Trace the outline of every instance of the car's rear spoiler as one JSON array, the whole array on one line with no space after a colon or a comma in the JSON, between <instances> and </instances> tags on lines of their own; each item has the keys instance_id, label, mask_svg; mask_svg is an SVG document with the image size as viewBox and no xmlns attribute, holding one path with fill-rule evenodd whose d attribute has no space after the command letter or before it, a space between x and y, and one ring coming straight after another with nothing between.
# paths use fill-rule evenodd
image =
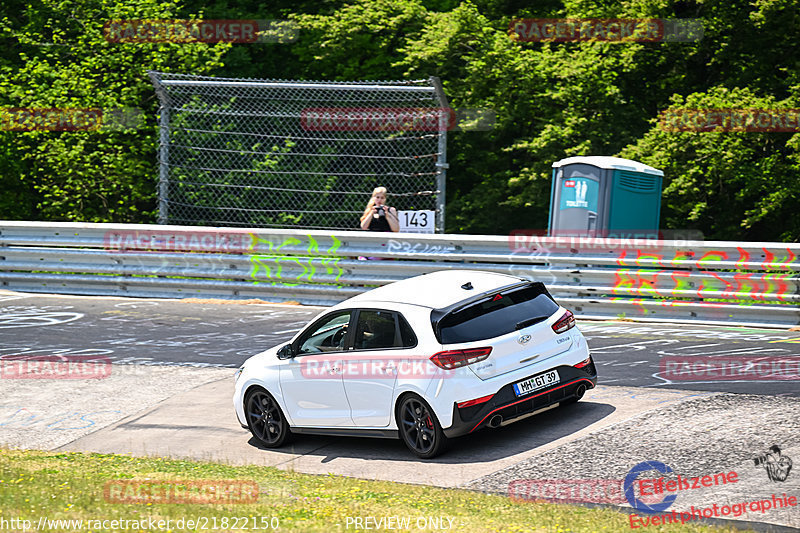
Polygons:
<instances>
[{"instance_id":1,"label":"car's rear spoiler","mask_svg":"<svg viewBox=\"0 0 800 533\"><path fill-rule=\"evenodd\" d=\"M478 294L446 307L431 310L431 322L437 340L441 342L440 322L448 315L480 302L494 298L499 294L503 294L525 287L531 286L536 288L541 294L545 294L551 299L553 299L542 282L525 280Z\"/></svg>"}]
</instances>

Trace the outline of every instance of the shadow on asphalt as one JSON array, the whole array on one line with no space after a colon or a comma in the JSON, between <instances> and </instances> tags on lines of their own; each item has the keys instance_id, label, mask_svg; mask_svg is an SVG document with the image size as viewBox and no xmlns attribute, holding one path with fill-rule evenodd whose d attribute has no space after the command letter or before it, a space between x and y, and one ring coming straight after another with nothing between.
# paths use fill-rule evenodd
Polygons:
<instances>
[{"instance_id":1,"label":"shadow on asphalt","mask_svg":"<svg viewBox=\"0 0 800 533\"><path fill-rule=\"evenodd\" d=\"M444 464L460 464L496 461L522 453L570 435L612 414L617 409L609 404L587 401L582 402L557 408L503 427L494 429L488 428L472 434L450 440L447 451L441 456L428 460L422 460L411 454L399 439L389 439L354 437L337 437L306 435L295 435L291 444L279 449L268 449L260 446L253 437L247 443L254 447L275 453L321 457L322 464L340 458L353 458L365 460L387 460L407 462Z\"/></svg>"}]
</instances>

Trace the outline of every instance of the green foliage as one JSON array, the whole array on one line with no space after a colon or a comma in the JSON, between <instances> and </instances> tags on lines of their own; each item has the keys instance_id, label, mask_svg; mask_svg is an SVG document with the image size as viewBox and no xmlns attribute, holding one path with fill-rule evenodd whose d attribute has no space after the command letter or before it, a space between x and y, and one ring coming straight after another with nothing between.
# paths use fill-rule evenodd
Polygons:
<instances>
[{"instance_id":1,"label":"green foliage","mask_svg":"<svg viewBox=\"0 0 800 533\"><path fill-rule=\"evenodd\" d=\"M798 134L729 132L689 133L663 131L656 121L663 110L694 107L797 107L800 100L800 58L795 51L800 34L800 7L795 0L626 0L548 0L534 3L504 0L327 0L320 2L277 0L266 6L247 0L225 0L207 8L197 0L164 4L143 0L119 4L112 0L82 0L71 3L43 0L9 12L2 22L0 54L0 106L139 107L147 118L145 126L134 131L95 133L1 132L0 163L0 217L13 218L137 221L151 221L156 189L155 94L144 73L148 69L239 77L348 80L441 78L452 108L492 108L498 120L491 131L449 133L447 231L502 234L516 228L546 228L552 162L573 155L619 155L641 160L665 171L662 228L693 228L719 239L797 240L800 235L800 216L794 208L799 195L800 138ZM208 18L288 18L300 25L299 40L291 44L188 45L184 44L111 44L101 37L102 21L111 18L184 18L199 12ZM511 19L532 17L700 18L705 33L700 41L679 43L519 42L508 36ZM280 146L262 164L280 161Z\"/></svg>"},{"instance_id":2,"label":"green foliage","mask_svg":"<svg viewBox=\"0 0 800 533\"><path fill-rule=\"evenodd\" d=\"M394 65L404 57L401 47L409 34L420 31L423 27L426 11L419 0L357 0L343 6L332 15L298 14L292 17L302 28L301 36L291 53L301 61L303 75L310 78L345 80L374 79L398 79L402 72Z\"/></svg>"},{"instance_id":3,"label":"green foliage","mask_svg":"<svg viewBox=\"0 0 800 533\"><path fill-rule=\"evenodd\" d=\"M3 160L0 165L13 167L13 174L4 174L4 189L12 190L21 203L32 205L33 209L11 209L0 213L2 217L60 220L136 222L153 221L157 177L156 98L145 72L150 69L205 72L220 66L219 59L230 45L184 44L124 44L109 42L103 34L103 24L110 19L175 18L177 4L146 0L138 0L121 4L104 0L84 0L66 3L53 0L43 0L2 19L0 41L5 52L0 67L0 106L34 108L102 109L106 111L128 108L140 109L146 119L115 130L68 132L40 131L12 131L3 133L5 151L11 160Z\"/></svg>"},{"instance_id":4,"label":"green foliage","mask_svg":"<svg viewBox=\"0 0 800 533\"><path fill-rule=\"evenodd\" d=\"M640 160L665 171L665 181L662 220L669 227L687 227L703 230L706 238L746 240L790 240L800 235L800 221L796 215L796 207L800 201L800 185L797 144L787 142L798 134L759 132L671 132L659 122L638 142L623 151L623 156ZM715 88L705 93L695 93L683 98L675 95L669 110L677 113L681 110L708 109L783 109L792 107L789 101L777 102L773 99L757 97L750 90Z\"/></svg>"}]
</instances>

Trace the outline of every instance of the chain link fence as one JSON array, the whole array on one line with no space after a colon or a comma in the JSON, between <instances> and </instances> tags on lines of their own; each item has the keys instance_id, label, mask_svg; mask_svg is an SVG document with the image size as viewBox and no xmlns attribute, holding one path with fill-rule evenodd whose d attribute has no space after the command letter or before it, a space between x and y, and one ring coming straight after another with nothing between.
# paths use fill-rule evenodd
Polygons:
<instances>
[{"instance_id":1,"label":"chain link fence","mask_svg":"<svg viewBox=\"0 0 800 533\"><path fill-rule=\"evenodd\" d=\"M391 82L316 82L221 78L149 72L160 101L160 143L159 224L330 229L356 229L373 188L384 185L389 191L389 203L399 210L436 210L436 231L443 232L446 155L446 136L452 117L438 79Z\"/></svg>"}]
</instances>

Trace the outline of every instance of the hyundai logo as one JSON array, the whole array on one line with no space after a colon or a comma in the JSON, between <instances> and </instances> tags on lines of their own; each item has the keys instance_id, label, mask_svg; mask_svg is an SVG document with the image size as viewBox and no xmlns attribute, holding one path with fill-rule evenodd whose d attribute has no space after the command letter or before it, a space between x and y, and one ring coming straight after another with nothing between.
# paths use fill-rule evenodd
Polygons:
<instances>
[{"instance_id":1,"label":"hyundai logo","mask_svg":"<svg viewBox=\"0 0 800 533\"><path fill-rule=\"evenodd\" d=\"M531 336L529 335L521 335L517 340L519 344L526 344L531 340Z\"/></svg>"}]
</instances>

